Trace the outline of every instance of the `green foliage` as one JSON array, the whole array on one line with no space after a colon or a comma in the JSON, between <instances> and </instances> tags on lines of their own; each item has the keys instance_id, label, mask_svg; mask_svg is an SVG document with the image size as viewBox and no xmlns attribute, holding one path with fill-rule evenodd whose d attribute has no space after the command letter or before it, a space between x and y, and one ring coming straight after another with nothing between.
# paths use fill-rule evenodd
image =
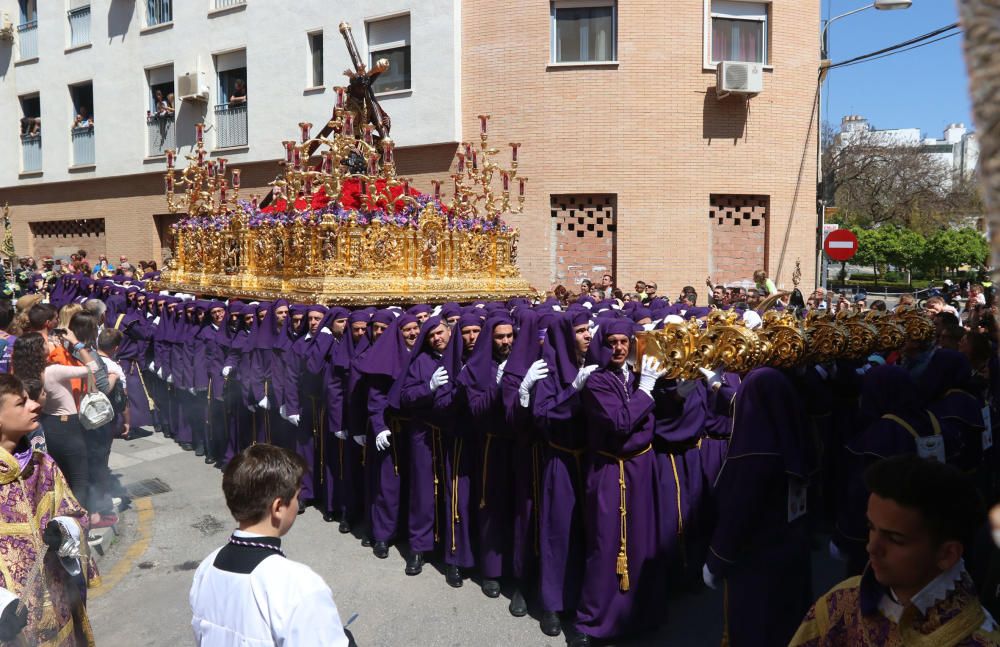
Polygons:
<instances>
[{"instance_id":1,"label":"green foliage","mask_svg":"<svg viewBox=\"0 0 1000 647\"><path fill-rule=\"evenodd\" d=\"M944 276L945 272L954 271L963 266L970 266L977 269L986 265L990 253L988 241L974 228L954 228L940 229L927 238L918 232L895 225L884 225L877 227L850 227L859 240L859 249L851 263L872 267L874 281L877 285L880 278L894 280L905 280L907 272L924 276ZM901 271L887 276L881 276L890 265Z\"/></svg>"}]
</instances>

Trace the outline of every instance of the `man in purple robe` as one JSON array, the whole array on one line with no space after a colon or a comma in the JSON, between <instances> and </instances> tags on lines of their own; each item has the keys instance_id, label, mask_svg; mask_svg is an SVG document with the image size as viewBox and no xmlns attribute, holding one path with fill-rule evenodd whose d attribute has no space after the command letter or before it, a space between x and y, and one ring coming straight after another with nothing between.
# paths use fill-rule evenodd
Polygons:
<instances>
[{"instance_id":1,"label":"man in purple robe","mask_svg":"<svg viewBox=\"0 0 1000 647\"><path fill-rule=\"evenodd\" d=\"M546 635L557 636L562 631L559 613L576 609L584 562L583 539L583 519L584 473L587 447L586 426L581 407L580 392L598 365L585 365L586 355L592 340L589 314L584 308L560 316L548 327L543 353L547 376L537 380L533 395L533 413L545 439L542 455L541 481L539 509L540 568L539 594L543 611L539 626ZM531 380L526 376L523 392L529 391Z\"/></svg>"},{"instance_id":2,"label":"man in purple robe","mask_svg":"<svg viewBox=\"0 0 1000 647\"><path fill-rule=\"evenodd\" d=\"M376 557L383 559L388 556L389 543L396 538L401 503L401 486L406 476L405 444L401 437L403 420L399 413L392 411L389 402L389 392L408 364L411 350L419 334L419 325L415 316L406 314L398 317L378 339L360 365L368 386L368 411L371 431L366 445L375 447L375 452L368 451L367 466L371 479L372 495L370 512L372 536L374 540L373 551Z\"/></svg>"},{"instance_id":3,"label":"man in purple robe","mask_svg":"<svg viewBox=\"0 0 1000 647\"><path fill-rule=\"evenodd\" d=\"M588 446L591 462L587 469L585 497L585 570L575 622L577 633L568 643L575 647L590 645L592 639L609 639L647 630L656 626L662 614L662 561L658 555L655 500L656 481L652 447L654 427L652 391L656 381L665 372L655 358L644 357L638 380L625 363L631 348L634 326L630 320L615 319L602 322L602 342L606 350L607 361L591 374L581 394L583 414L587 422Z\"/></svg>"},{"instance_id":4,"label":"man in purple robe","mask_svg":"<svg viewBox=\"0 0 1000 647\"><path fill-rule=\"evenodd\" d=\"M204 391L207 411L205 420L207 424L206 463L220 466L224 457L227 435L224 406L224 379L222 372L225 356L225 350L223 344L226 340L224 327L226 319L226 306L222 302L214 301L209 303L206 324L199 334L203 351L202 368L196 386L198 392Z\"/></svg>"},{"instance_id":5,"label":"man in purple robe","mask_svg":"<svg viewBox=\"0 0 1000 647\"><path fill-rule=\"evenodd\" d=\"M732 437L728 456L716 483L718 516L703 572L706 584L713 588L725 577L727 601L724 631L733 647L783 645L792 637L812 598L810 587L811 569L808 530L808 485L816 464L805 412L793 382L779 369L763 367L752 370L744 378L737 393Z\"/></svg>"},{"instance_id":6,"label":"man in purple robe","mask_svg":"<svg viewBox=\"0 0 1000 647\"><path fill-rule=\"evenodd\" d=\"M513 536L512 484L513 434L506 423L499 384L514 341L514 328L512 319L504 313L497 313L487 321L478 337L465 369L459 377L479 439L481 461L479 467L481 478L478 509L479 561L483 593L493 599L500 595L500 578L509 571Z\"/></svg>"},{"instance_id":7,"label":"man in purple robe","mask_svg":"<svg viewBox=\"0 0 1000 647\"><path fill-rule=\"evenodd\" d=\"M443 473L440 466L443 459L442 426L445 422L444 410L437 406L436 392L451 380L443 364L444 352L452 333L446 322L437 316L430 316L422 325L405 374L401 377L398 392L398 407L404 416L410 417L409 430L409 480L408 515L410 554L404 571L408 575L418 575L422 570L425 553L433 551L441 536L441 522L438 513Z\"/></svg>"},{"instance_id":8,"label":"man in purple robe","mask_svg":"<svg viewBox=\"0 0 1000 647\"><path fill-rule=\"evenodd\" d=\"M477 440L473 432L473 425L463 389L458 387L457 378L464 369L482 329L483 321L479 313L471 312L459 316L444 355L443 363L450 380L435 391L435 407L442 411L446 486L445 507L448 526L444 541L444 555L446 582L456 588L463 586L462 569L474 567L475 563L473 548L471 494L475 473Z\"/></svg>"}]
</instances>

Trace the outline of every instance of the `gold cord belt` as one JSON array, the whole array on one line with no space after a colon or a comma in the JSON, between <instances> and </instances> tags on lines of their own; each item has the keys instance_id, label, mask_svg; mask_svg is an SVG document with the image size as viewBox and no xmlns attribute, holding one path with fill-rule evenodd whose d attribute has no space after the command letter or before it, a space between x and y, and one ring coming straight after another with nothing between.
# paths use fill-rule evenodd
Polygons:
<instances>
[{"instance_id":1,"label":"gold cord belt","mask_svg":"<svg viewBox=\"0 0 1000 647\"><path fill-rule=\"evenodd\" d=\"M619 587L622 592L627 592L630 586L628 569L627 548L627 504L625 470L625 462L635 458L648 452L652 449L651 443L643 449L624 456L614 454L599 450L595 453L617 462L619 473L620 503L620 547L616 564L616 573L620 578Z\"/></svg>"},{"instance_id":2,"label":"gold cord belt","mask_svg":"<svg viewBox=\"0 0 1000 647\"><path fill-rule=\"evenodd\" d=\"M458 496L459 482L459 467L461 459L462 443L461 437L457 437L455 441L454 457L452 463L452 468L453 472L452 481L451 512L451 550L452 554L457 553L456 534L456 524L461 523L459 512Z\"/></svg>"},{"instance_id":3,"label":"gold cord belt","mask_svg":"<svg viewBox=\"0 0 1000 647\"><path fill-rule=\"evenodd\" d=\"M584 481L583 468L581 459L586 453L586 448L574 449L563 447L548 440L548 446L553 449L573 456L575 462L577 481L579 488L578 492L582 494L584 490Z\"/></svg>"}]
</instances>

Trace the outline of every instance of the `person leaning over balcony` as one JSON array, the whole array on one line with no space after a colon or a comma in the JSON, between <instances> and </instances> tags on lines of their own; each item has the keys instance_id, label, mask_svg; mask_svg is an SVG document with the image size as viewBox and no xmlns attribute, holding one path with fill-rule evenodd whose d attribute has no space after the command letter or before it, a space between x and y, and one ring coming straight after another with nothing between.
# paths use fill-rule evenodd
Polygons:
<instances>
[{"instance_id":1,"label":"person leaning over balcony","mask_svg":"<svg viewBox=\"0 0 1000 647\"><path fill-rule=\"evenodd\" d=\"M245 81L242 79L238 79L235 81L233 93L229 96L229 105L237 105L246 104L247 100L247 90Z\"/></svg>"},{"instance_id":2,"label":"person leaning over balcony","mask_svg":"<svg viewBox=\"0 0 1000 647\"><path fill-rule=\"evenodd\" d=\"M81 105L73 123L72 128L76 129L77 128L92 127L94 124L94 119L89 113L88 109L85 105Z\"/></svg>"},{"instance_id":3,"label":"person leaning over balcony","mask_svg":"<svg viewBox=\"0 0 1000 647\"><path fill-rule=\"evenodd\" d=\"M762 296L766 298L766 297L777 293L777 289L773 281L767 275L766 270L760 269L754 272L753 278L756 284L757 289L761 292Z\"/></svg>"}]
</instances>

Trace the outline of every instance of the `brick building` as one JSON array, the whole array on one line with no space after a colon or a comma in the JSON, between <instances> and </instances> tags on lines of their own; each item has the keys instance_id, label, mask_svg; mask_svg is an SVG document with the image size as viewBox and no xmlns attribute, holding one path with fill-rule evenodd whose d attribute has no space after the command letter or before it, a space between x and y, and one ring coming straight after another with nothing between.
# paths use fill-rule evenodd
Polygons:
<instances>
[{"instance_id":1,"label":"brick building","mask_svg":"<svg viewBox=\"0 0 1000 647\"><path fill-rule=\"evenodd\" d=\"M349 61L336 25L351 22L363 59L390 58L393 72L378 90L381 102L392 118L399 170L425 191L454 171L456 144L478 140L478 114L489 113L492 145L522 142L519 173L529 178L525 213L509 219L522 230L519 258L525 277L540 289L612 273L624 287L639 279L657 281L661 293L675 295L684 284L702 286L706 274L726 283L750 279L754 269L765 268L779 285L789 286L796 261L801 261L804 286L813 284L815 265L815 169L819 2L723 0L559 0L500 4L492 0L376 0L331 11L323 0L277 3L237 0L119 2L70 0L67 7L30 0L0 0L0 7L16 24L16 42L0 41L0 145L0 202L10 201L18 253L67 254L73 248L163 260L171 218L163 198L163 149L175 144L184 155L194 143L194 123L205 120L213 155L243 169L243 193L261 192L276 173L281 140L295 138L297 121L323 122ZM762 93L717 98L715 68L718 60L754 61L764 65ZM157 117L156 91L176 96L173 116ZM69 128L82 104L91 110L94 126ZM236 79L245 80L246 103L230 102ZM31 133L34 118L40 119L41 133Z\"/></svg>"}]
</instances>

